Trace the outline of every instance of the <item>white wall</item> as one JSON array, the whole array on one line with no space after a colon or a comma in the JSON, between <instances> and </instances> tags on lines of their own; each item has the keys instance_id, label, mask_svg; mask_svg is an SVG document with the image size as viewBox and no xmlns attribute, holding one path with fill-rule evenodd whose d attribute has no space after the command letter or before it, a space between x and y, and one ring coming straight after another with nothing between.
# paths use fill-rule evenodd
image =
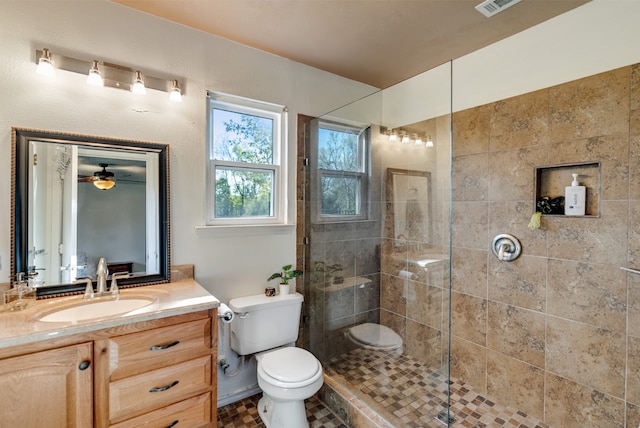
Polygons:
<instances>
[{"instance_id":1,"label":"white wall","mask_svg":"<svg viewBox=\"0 0 640 428\"><path fill-rule=\"evenodd\" d=\"M215 90L289 106L290 219L295 219L295 126L297 113L318 115L372 92L373 88L272 55L116 5L105 0L57 1L0 0L0 143L0 283L8 282L10 273L10 128L14 126L154 141L171 144L171 254L173 264L194 263L197 280L223 302L235 296L260 292L266 284L266 277L284 264L295 262L295 228L291 227L279 231L267 230L217 233L210 230L195 231L195 226L204 224L206 90ZM58 70L54 80L35 74L35 50L46 47L62 55L117 63L158 76L174 76L184 82L185 95L183 104L168 103L166 93L149 90L147 97L137 97L125 91L108 88L92 88L85 84L83 75Z\"/></svg>"}]
</instances>

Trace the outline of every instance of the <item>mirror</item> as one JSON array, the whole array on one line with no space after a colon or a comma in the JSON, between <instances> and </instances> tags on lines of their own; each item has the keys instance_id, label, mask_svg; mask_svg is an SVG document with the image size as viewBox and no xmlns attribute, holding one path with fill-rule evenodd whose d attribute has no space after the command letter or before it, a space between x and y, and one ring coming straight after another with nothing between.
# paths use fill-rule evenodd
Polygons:
<instances>
[{"instance_id":1,"label":"mirror","mask_svg":"<svg viewBox=\"0 0 640 428\"><path fill-rule=\"evenodd\" d=\"M396 246L406 245L410 242L417 243L429 243L431 239L431 172L388 168L386 185L388 206L388 225L393 228L391 234L395 239Z\"/></svg>"},{"instance_id":2,"label":"mirror","mask_svg":"<svg viewBox=\"0 0 640 428\"><path fill-rule=\"evenodd\" d=\"M38 282L38 296L46 296L81 292L85 286L73 283L76 279L84 277L95 279L95 271L99 258L105 257L110 274L128 271L131 277L117 281L121 287L166 283L170 280L169 257L169 146L164 144L18 128L12 128L12 246L11 271L14 276L19 271L34 276Z\"/></svg>"}]
</instances>

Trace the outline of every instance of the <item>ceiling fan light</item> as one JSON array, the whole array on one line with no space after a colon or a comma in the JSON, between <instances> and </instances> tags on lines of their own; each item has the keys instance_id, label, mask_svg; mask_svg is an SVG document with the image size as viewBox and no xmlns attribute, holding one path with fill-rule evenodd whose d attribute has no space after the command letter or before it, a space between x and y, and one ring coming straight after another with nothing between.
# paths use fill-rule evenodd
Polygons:
<instances>
[{"instance_id":1,"label":"ceiling fan light","mask_svg":"<svg viewBox=\"0 0 640 428\"><path fill-rule=\"evenodd\" d=\"M116 182L112 179L114 178L104 178L93 181L93 185L97 188L101 190L108 190L112 188L116 185Z\"/></svg>"}]
</instances>

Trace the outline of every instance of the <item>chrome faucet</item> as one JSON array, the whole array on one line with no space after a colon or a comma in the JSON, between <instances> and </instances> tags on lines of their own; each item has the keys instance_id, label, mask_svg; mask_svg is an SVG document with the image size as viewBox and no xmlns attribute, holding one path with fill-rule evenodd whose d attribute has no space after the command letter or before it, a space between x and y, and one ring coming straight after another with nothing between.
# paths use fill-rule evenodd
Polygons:
<instances>
[{"instance_id":1,"label":"chrome faucet","mask_svg":"<svg viewBox=\"0 0 640 428\"><path fill-rule=\"evenodd\" d=\"M107 265L105 258L100 258L96 271L97 283L97 288L96 292L99 294L106 292L106 283L108 274L108 270Z\"/></svg>"}]
</instances>

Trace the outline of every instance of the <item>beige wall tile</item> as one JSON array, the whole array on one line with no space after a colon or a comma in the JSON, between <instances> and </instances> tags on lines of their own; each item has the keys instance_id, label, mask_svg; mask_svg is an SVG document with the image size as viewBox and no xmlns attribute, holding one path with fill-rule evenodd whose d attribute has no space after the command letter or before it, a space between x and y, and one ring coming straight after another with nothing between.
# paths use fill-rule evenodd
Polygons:
<instances>
[{"instance_id":1,"label":"beige wall tile","mask_svg":"<svg viewBox=\"0 0 640 428\"><path fill-rule=\"evenodd\" d=\"M626 274L618 266L604 265L555 259L550 259L548 266L548 284L547 289L548 313L554 315L585 323L615 331L624 332L626 328L627 300Z\"/></svg>"},{"instance_id":2,"label":"beige wall tile","mask_svg":"<svg viewBox=\"0 0 640 428\"><path fill-rule=\"evenodd\" d=\"M489 181L489 153L480 153L464 156L458 156L453 158L452 163L452 200L457 201L483 201L488 199Z\"/></svg>"},{"instance_id":3,"label":"beige wall tile","mask_svg":"<svg viewBox=\"0 0 640 428\"><path fill-rule=\"evenodd\" d=\"M627 368L627 401L639 406L640 406L640 338L628 336L628 343Z\"/></svg>"},{"instance_id":4,"label":"beige wall tile","mask_svg":"<svg viewBox=\"0 0 640 428\"><path fill-rule=\"evenodd\" d=\"M452 288L453 290L485 298L487 297L487 274L488 250L480 250L461 248L453 248L452 253L452 264L455 268L452 271Z\"/></svg>"},{"instance_id":5,"label":"beige wall tile","mask_svg":"<svg viewBox=\"0 0 640 428\"><path fill-rule=\"evenodd\" d=\"M609 264L617 266L625 266L627 261L627 246L628 202L624 201L602 201L602 218L569 218L558 216L545 219L547 229L548 249L549 257L587 262Z\"/></svg>"},{"instance_id":6,"label":"beige wall tile","mask_svg":"<svg viewBox=\"0 0 640 428\"><path fill-rule=\"evenodd\" d=\"M636 338L640 338L640 275L627 273L628 283L628 334L635 336Z\"/></svg>"},{"instance_id":7,"label":"beige wall tile","mask_svg":"<svg viewBox=\"0 0 640 428\"><path fill-rule=\"evenodd\" d=\"M620 398L624 397L626 344L624 335L599 328L563 319L549 316L547 321L546 350L546 370Z\"/></svg>"},{"instance_id":8,"label":"beige wall tile","mask_svg":"<svg viewBox=\"0 0 640 428\"><path fill-rule=\"evenodd\" d=\"M495 302L489 302L488 308L487 347L493 350L517 359L534 366L544 369L545 361L545 317L543 313L531 311Z\"/></svg>"},{"instance_id":9,"label":"beige wall tile","mask_svg":"<svg viewBox=\"0 0 640 428\"><path fill-rule=\"evenodd\" d=\"M640 427L640 406L632 405L634 404L627 403L626 418L624 426L633 428Z\"/></svg>"},{"instance_id":10,"label":"beige wall tile","mask_svg":"<svg viewBox=\"0 0 640 428\"><path fill-rule=\"evenodd\" d=\"M629 267L640 268L640 200L633 200L629 202L629 230L628 234L629 250L628 249L629 257ZM622 266L627 266L623 264Z\"/></svg>"},{"instance_id":11,"label":"beige wall tile","mask_svg":"<svg viewBox=\"0 0 640 428\"><path fill-rule=\"evenodd\" d=\"M452 334L486 347L486 328L487 306L487 301L484 299L457 292L452 292L451 297L451 316Z\"/></svg>"},{"instance_id":12,"label":"beige wall tile","mask_svg":"<svg viewBox=\"0 0 640 428\"><path fill-rule=\"evenodd\" d=\"M489 209L489 237L491 240L497 235L503 233L510 233L517 237L521 242L523 249L523 255L547 257L547 234L545 228L535 229L530 229L528 226L535 211L532 195L531 199L526 201L508 201L490 202Z\"/></svg>"},{"instance_id":13,"label":"beige wall tile","mask_svg":"<svg viewBox=\"0 0 640 428\"><path fill-rule=\"evenodd\" d=\"M587 187L587 205L594 197L598 198L598 184L601 188L600 199L607 200L629 199L629 134L627 128L626 132L608 135L596 136L590 138L558 142L549 146L549 156L553 164L558 164L600 161L600 177L580 175L579 182ZM563 186L569 186L572 180L571 171L567 171Z\"/></svg>"},{"instance_id":14,"label":"beige wall tile","mask_svg":"<svg viewBox=\"0 0 640 428\"><path fill-rule=\"evenodd\" d=\"M548 151L546 145L543 147L533 146L529 147L495 152L491 152L491 156L489 160L490 175L489 192L489 201L518 200L533 200L534 194L534 167L548 164Z\"/></svg>"},{"instance_id":15,"label":"beige wall tile","mask_svg":"<svg viewBox=\"0 0 640 428\"><path fill-rule=\"evenodd\" d=\"M440 330L428 326L412 320L408 318L407 323L407 337L411 338L405 345L405 352L416 360L425 362L431 367L441 367L441 334Z\"/></svg>"},{"instance_id":16,"label":"beige wall tile","mask_svg":"<svg viewBox=\"0 0 640 428\"><path fill-rule=\"evenodd\" d=\"M484 249L488 248L488 202L453 202L452 207L452 244L457 247Z\"/></svg>"},{"instance_id":17,"label":"beige wall tile","mask_svg":"<svg viewBox=\"0 0 640 428\"><path fill-rule=\"evenodd\" d=\"M439 330L442 324L442 303L444 290L441 288L414 281L409 281L406 305L406 313L407 317L419 323L430 326Z\"/></svg>"},{"instance_id":18,"label":"beige wall tile","mask_svg":"<svg viewBox=\"0 0 640 428\"><path fill-rule=\"evenodd\" d=\"M630 71L629 66L619 69L578 80L550 88L549 93L550 117L550 131L551 141L562 141L628 132L629 102L629 89Z\"/></svg>"},{"instance_id":19,"label":"beige wall tile","mask_svg":"<svg viewBox=\"0 0 640 428\"><path fill-rule=\"evenodd\" d=\"M489 259L488 282L488 293L489 299L537 311L544 311L546 307L546 282L547 258L522 256L511 262L502 261L491 255Z\"/></svg>"},{"instance_id":20,"label":"beige wall tile","mask_svg":"<svg viewBox=\"0 0 640 428\"><path fill-rule=\"evenodd\" d=\"M491 152L535 145L544 145L548 143L549 137L549 128L548 123L549 119L548 90L546 89L492 103L492 107L490 135L490 148Z\"/></svg>"},{"instance_id":21,"label":"beige wall tile","mask_svg":"<svg viewBox=\"0 0 640 428\"><path fill-rule=\"evenodd\" d=\"M543 370L497 352L487 351L487 394L501 403L510 403L509 405L527 413L529 415L544 421L544 389L545 375Z\"/></svg>"},{"instance_id":22,"label":"beige wall tile","mask_svg":"<svg viewBox=\"0 0 640 428\"><path fill-rule=\"evenodd\" d=\"M400 315L405 316L406 312L406 299L408 291L408 281L394 276L384 274L381 275L380 304L382 308Z\"/></svg>"},{"instance_id":23,"label":"beige wall tile","mask_svg":"<svg viewBox=\"0 0 640 428\"><path fill-rule=\"evenodd\" d=\"M480 394L486 394L487 391L486 382L487 348L470 342L458 337L454 336L451 339L451 360L450 364L451 376L471 385L476 392Z\"/></svg>"},{"instance_id":24,"label":"beige wall tile","mask_svg":"<svg viewBox=\"0 0 640 428\"><path fill-rule=\"evenodd\" d=\"M624 402L602 392L557 376L547 372L546 384L545 422L551 426L562 428L585 428L624 427Z\"/></svg>"},{"instance_id":25,"label":"beige wall tile","mask_svg":"<svg viewBox=\"0 0 640 428\"><path fill-rule=\"evenodd\" d=\"M452 128L452 136L453 144L452 155L457 156L487 152L489 147L489 139L490 119L491 109L490 105L485 105L454 113L452 122L458 124Z\"/></svg>"}]
</instances>

